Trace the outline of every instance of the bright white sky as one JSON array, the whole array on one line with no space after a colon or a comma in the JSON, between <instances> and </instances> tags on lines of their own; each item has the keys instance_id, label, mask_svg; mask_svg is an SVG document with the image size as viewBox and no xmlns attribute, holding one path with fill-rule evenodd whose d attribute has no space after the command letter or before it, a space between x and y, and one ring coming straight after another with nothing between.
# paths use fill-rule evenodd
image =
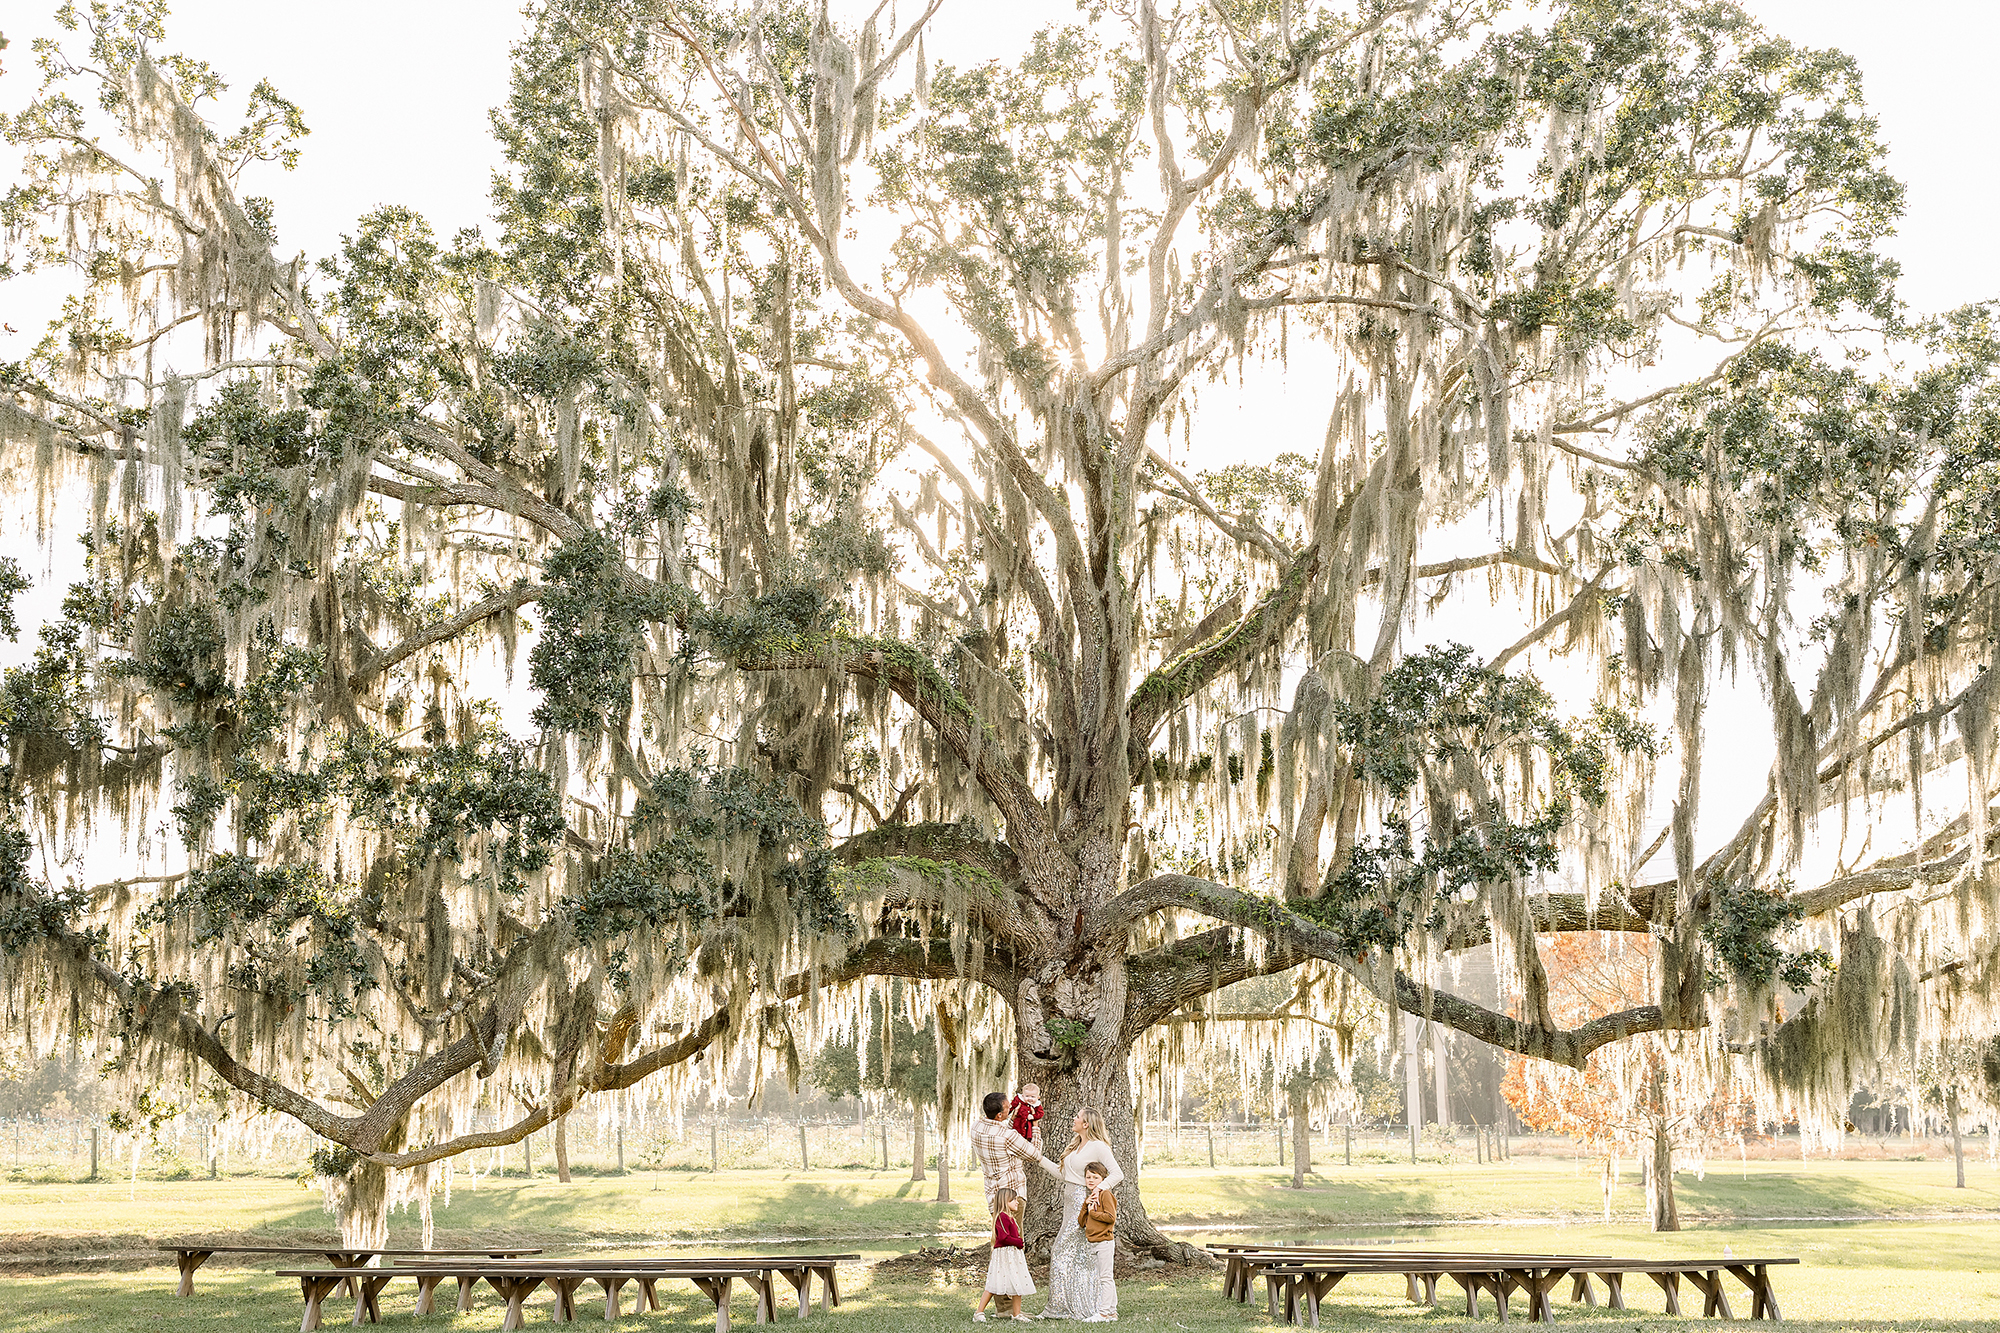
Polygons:
<instances>
[{"instance_id":1,"label":"bright white sky","mask_svg":"<svg viewBox=\"0 0 2000 1333\"><path fill-rule=\"evenodd\" d=\"M409 204L430 218L441 237L484 219L489 175L500 160L488 132L487 112L506 97L508 48L522 29L518 9L499 0L344 0L339 4L273 7L258 0L184 0L169 20L169 47L208 60L241 94L264 76L302 107L312 131L299 171L258 181L252 192L273 196L284 250L329 254L357 216L382 203ZM1987 242L1997 184L1990 125L1995 51L2000 49L2000 6L1968 0L1908 0L1892 8L1859 0L1743 0L1773 30L1805 44L1837 47L1859 56L1869 98L1893 150L1891 167L1909 186L1909 210L1901 235L1889 247L1905 266L1904 297L1917 309L1939 309L2000 294L2000 253ZM1072 0L1012 0L999 11L977 0L946 0L928 40L931 57L962 64L1011 53L1035 27L1076 18ZM54 30L47 16L56 0L22 0L0 27L10 39L0 109L15 110L33 89L32 37ZM8 318L21 333L0 336L0 360L20 356L39 327ZM836 0L836 9L855 9L859 0Z\"/></svg>"},{"instance_id":2,"label":"bright white sky","mask_svg":"<svg viewBox=\"0 0 2000 1333\"><path fill-rule=\"evenodd\" d=\"M340 5L298 6L281 22L255 0L186 0L169 19L167 48L206 59L230 82L232 103L264 76L302 107L311 131L297 172L262 167L244 182L245 191L274 198L282 254L330 255L360 215L388 202L409 205L430 219L440 238L485 221L490 174L501 164L487 116L506 97L509 47L524 27L519 10L502 0L346 0ZM2000 48L2000 7L1966 0L1907 0L1888 21L1881 6L1854 0L1743 0L1769 28L1806 44L1841 48L1859 56L1869 99L1892 150L1890 167L1910 188L1903 231L1886 247L1904 266L1903 296L1919 312L2000 296L2000 252L1985 242L1997 186L1989 137L1969 132L1990 119L1991 52ZM928 55L960 65L1011 54L1041 25L1077 20L1074 0L1013 0L1002 20L976 0L946 0L929 33ZM57 31L47 12L56 0L25 0L0 28L11 39L0 84L0 111L16 110L34 90L33 38ZM19 283L0 291L1 361L24 356L53 310L53 286ZM836 11L857 19L874 0L833 0ZM0 144L0 176L12 169L12 154Z\"/></svg>"},{"instance_id":3,"label":"bright white sky","mask_svg":"<svg viewBox=\"0 0 2000 1333\"><path fill-rule=\"evenodd\" d=\"M224 75L238 98L263 76L301 106L313 130L296 173L266 172L245 189L274 198L282 253L330 254L359 215L387 202L410 205L430 219L441 238L485 220L489 175L500 164L486 118L507 92L508 49L522 28L518 9L496 0L346 0L336 5L272 6L247 0L185 0L170 20L167 47L206 59ZM1891 169L1909 185L1908 216L1888 249L1904 266L1903 296L1916 310L1938 310L2000 294L2000 252L1988 242L1997 191L1990 137L1993 52L2000 49L2000 6L1959 0L1909 0L1891 10L1856 0L1743 0L1771 29L1808 45L1838 47L1859 56L1871 105L1892 148ZM928 38L928 55L959 65L1012 54L1034 28L1076 18L1073 0L1013 0L999 12L973 0L947 0ZM1 30L11 39L0 84L0 110L14 111L31 95L35 78L31 39L55 31L47 16L15 5ZM1762 787L1768 754L1730 756L1711 744L1708 793L1725 812ZM23 356L44 325L43 293L0 289L0 318L19 332L0 332L0 361ZM0 658L22 654L31 635L18 645L0 645ZM1745 712L1762 713L1745 678ZM1703 830L1705 844L1727 833L1719 822ZM836 11L854 11L864 0L835 0ZM1748 734L1769 736L1760 722ZM0 148L0 173L11 164Z\"/></svg>"}]
</instances>

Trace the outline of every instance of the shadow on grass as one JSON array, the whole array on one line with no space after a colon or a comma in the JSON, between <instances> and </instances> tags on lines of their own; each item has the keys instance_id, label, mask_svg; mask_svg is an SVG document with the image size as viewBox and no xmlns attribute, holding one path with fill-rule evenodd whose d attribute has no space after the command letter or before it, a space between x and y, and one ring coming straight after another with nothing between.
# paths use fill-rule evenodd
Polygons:
<instances>
[{"instance_id":1,"label":"shadow on grass","mask_svg":"<svg viewBox=\"0 0 2000 1333\"><path fill-rule=\"evenodd\" d=\"M171 1271L12 1281L0 1309L0 1333L157 1333L162 1329L217 1333L269 1333L296 1325L301 1309L297 1289L265 1273L232 1272L215 1275L191 1300L173 1297ZM872 1280L857 1273L841 1307L824 1316L815 1309L799 1333L932 1333L968 1327L977 1288L900 1280ZM1121 1322L1195 1333L1275 1328L1261 1305L1224 1301L1213 1278L1181 1277L1120 1283ZM1382 1283L1381 1289L1365 1284L1340 1292L1322 1307L1322 1326L1339 1330L1496 1328L1490 1300L1483 1303L1484 1320L1467 1320L1459 1309L1412 1306ZM1909 1319L1789 1317L1785 1325L1802 1333L1992 1333L1994 1320L1914 1314ZM398 1281L384 1291L382 1327L492 1331L498 1325L501 1304L486 1290L468 1315L411 1315L414 1287ZM1680 1330L1691 1333L1704 1324L1696 1318L1663 1316L1632 1287L1627 1296L1637 1308L1622 1312L1558 1302L1557 1322L1590 1329ZM706 1333L714 1327L713 1306L686 1282L661 1283L662 1310L633 1322L627 1297L625 1328ZM750 1295L739 1289L731 1303L734 1324L755 1327ZM550 1323L551 1299L541 1294L528 1309L530 1328ZM329 1328L345 1322L350 1306L330 1301L326 1314ZM602 1309L580 1302L579 1314L595 1324ZM1045 1292L1023 1302L1030 1314L1042 1308ZM790 1324L796 1318L781 1298L778 1317ZM1513 1320L1526 1314L1517 1297Z\"/></svg>"}]
</instances>

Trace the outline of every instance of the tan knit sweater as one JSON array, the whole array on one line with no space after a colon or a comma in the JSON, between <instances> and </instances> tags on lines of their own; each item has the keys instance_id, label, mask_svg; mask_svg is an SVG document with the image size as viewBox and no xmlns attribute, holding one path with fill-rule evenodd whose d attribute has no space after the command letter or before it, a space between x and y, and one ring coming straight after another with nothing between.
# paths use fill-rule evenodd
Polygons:
<instances>
[{"instance_id":1,"label":"tan knit sweater","mask_svg":"<svg viewBox=\"0 0 2000 1333\"><path fill-rule=\"evenodd\" d=\"M1117 1207L1115 1197L1109 1188L1100 1188L1097 1195L1097 1205L1092 1207L1087 1193L1084 1204L1078 1215L1078 1223L1085 1235L1086 1240L1092 1243L1107 1241L1113 1238Z\"/></svg>"}]
</instances>

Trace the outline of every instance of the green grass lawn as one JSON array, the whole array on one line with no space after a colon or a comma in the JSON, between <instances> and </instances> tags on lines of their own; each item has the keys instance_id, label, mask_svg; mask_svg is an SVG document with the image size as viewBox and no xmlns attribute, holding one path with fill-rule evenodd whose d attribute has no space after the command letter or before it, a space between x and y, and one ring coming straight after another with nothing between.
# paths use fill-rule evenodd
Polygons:
<instances>
[{"instance_id":1,"label":"green grass lawn","mask_svg":"<svg viewBox=\"0 0 2000 1333\"><path fill-rule=\"evenodd\" d=\"M458 1239L557 1243L810 1237L902 1237L981 1231L986 1223L976 1176L954 1176L955 1203L934 1203L935 1181L911 1183L905 1174L868 1171L726 1171L720 1174L673 1172L578 1178L566 1186L551 1178L495 1180L434 1197L439 1245ZM1289 1173L1272 1168L1148 1170L1143 1195L1154 1220L1170 1226L1382 1227L1469 1222L1601 1221L1601 1191L1594 1165L1525 1159L1486 1166L1331 1166L1294 1192ZM282 1179L244 1177L214 1181L0 1184L0 1249L105 1248L190 1234L284 1237L327 1234L332 1224L316 1191ZM1684 1172L1677 1180L1678 1203L1687 1222L1937 1216L2000 1212L2000 1174L1979 1164L1964 1190L1954 1189L1948 1162L1720 1162L1701 1179ZM1614 1220L1635 1224L1644 1205L1636 1174L1628 1172L1616 1196ZM399 1213L392 1226L399 1243L414 1243L416 1217Z\"/></svg>"},{"instance_id":2,"label":"green grass lawn","mask_svg":"<svg viewBox=\"0 0 2000 1333\"><path fill-rule=\"evenodd\" d=\"M1619 1224L1601 1223L1597 1179L1559 1162L1521 1161L1481 1167L1333 1167L1296 1193L1275 1169L1149 1171L1145 1197L1155 1218L1196 1238L1254 1225L1274 1239L1380 1238L1461 1248L1657 1256L1714 1254L1727 1244L1737 1256L1796 1255L1805 1262L1777 1278L1787 1322L1815 1333L2000 1331L2000 1223L1975 1216L2000 1212L2000 1180L1982 1164L1966 1191L1952 1190L1949 1165L1934 1163L1753 1163L1680 1178L1680 1199L1690 1230L1654 1236L1636 1226L1639 1198L1630 1176L1618 1199ZM913 1248L937 1234L982 1228L976 1179L955 1178L960 1204L931 1203L934 1187L880 1172L640 1173L622 1178L494 1182L438 1200L438 1241L509 1238L553 1247L672 1240L738 1249L753 1238L844 1237L871 1262ZM317 1194L277 1180L0 1185L0 1248L15 1252L126 1253L157 1240L200 1233L276 1242L330 1231ZM236 1333L297 1327L298 1291L259 1268L216 1262L200 1271L195 1299L175 1299L170 1265L0 1280L0 1333L155 1333L164 1328ZM977 1286L871 1275L860 1266L843 1282L849 1298L825 1328L896 1332L966 1327ZM1272 1326L1261 1308L1225 1304L1216 1278L1179 1276L1121 1283L1123 1320L1173 1333ZM1332 1328L1457 1328L1468 1320L1404 1303L1400 1278L1349 1278L1326 1311ZM1558 1321L1603 1330L1687 1327L1687 1320L1665 1320L1652 1284L1637 1278L1626 1289L1635 1309L1625 1314L1558 1303ZM411 1289L393 1285L385 1295L386 1327L494 1329L498 1308L489 1300L467 1316L409 1316ZM666 1331L713 1328L707 1303L690 1288L671 1291L668 1308L626 1326ZM1744 1218L1831 1218L1890 1214L1892 1222L1758 1223ZM414 1241L414 1219L397 1215L397 1242ZM547 1299L539 1299L531 1323L547 1322ZM747 1297L738 1295L738 1322L751 1315Z\"/></svg>"}]
</instances>

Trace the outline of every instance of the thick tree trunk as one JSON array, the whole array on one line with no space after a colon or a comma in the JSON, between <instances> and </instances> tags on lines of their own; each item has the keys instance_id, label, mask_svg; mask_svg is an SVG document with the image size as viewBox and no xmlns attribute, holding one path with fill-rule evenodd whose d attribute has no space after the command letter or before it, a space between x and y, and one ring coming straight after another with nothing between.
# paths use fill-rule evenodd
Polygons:
<instances>
[{"instance_id":1,"label":"thick tree trunk","mask_svg":"<svg viewBox=\"0 0 2000 1333\"><path fill-rule=\"evenodd\" d=\"M1134 1120L1134 1100L1128 1077L1129 1039L1109 1020L1093 1026L1093 1038L1079 1047L1051 1050L1037 1042L1037 1034L1047 1030L1043 1016L1017 1004L1016 1019L1019 1082L1039 1082L1047 1115L1043 1123L1043 1153L1059 1166L1070 1141L1072 1120L1081 1107L1102 1114L1111 1151L1126 1176L1116 1193L1118 1204L1117 1238L1120 1249L1178 1262L1208 1262L1207 1252L1166 1237L1151 1223L1141 1192L1138 1141ZM1029 1167L1029 1197L1025 1230L1031 1255L1044 1261L1062 1220L1063 1189L1043 1170ZM1108 989L1122 995L1122 975ZM1109 1040L1096 1039L1100 1029L1112 1032ZM1122 968L1122 956L1113 966Z\"/></svg>"},{"instance_id":2,"label":"thick tree trunk","mask_svg":"<svg viewBox=\"0 0 2000 1333\"><path fill-rule=\"evenodd\" d=\"M1945 1105L1955 1164L1955 1188L1966 1189L1966 1179L1958 1097L1956 1087L1947 1087L1945 1095Z\"/></svg>"},{"instance_id":3,"label":"thick tree trunk","mask_svg":"<svg viewBox=\"0 0 2000 1333\"><path fill-rule=\"evenodd\" d=\"M922 1106L914 1106L913 1111L913 1141L911 1175L911 1181L923 1181L927 1178L925 1157L926 1157L924 1114Z\"/></svg>"},{"instance_id":4,"label":"thick tree trunk","mask_svg":"<svg viewBox=\"0 0 2000 1333\"><path fill-rule=\"evenodd\" d=\"M364 1161L352 1166L344 1177L322 1180L330 1210L335 1213L343 1246L358 1249L380 1249L386 1244L388 1232L388 1167Z\"/></svg>"},{"instance_id":5,"label":"thick tree trunk","mask_svg":"<svg viewBox=\"0 0 2000 1333\"><path fill-rule=\"evenodd\" d=\"M938 1032L936 1082L938 1097L937 1191L935 1197L938 1202L951 1202L951 1159L952 1129L959 1113L952 1074L954 1064L961 1058L956 1039L957 1025L951 1011L940 1005L937 1024Z\"/></svg>"},{"instance_id":6,"label":"thick tree trunk","mask_svg":"<svg viewBox=\"0 0 2000 1333\"><path fill-rule=\"evenodd\" d=\"M1665 1118L1655 1119L1650 1170L1647 1181L1649 1228L1654 1231L1678 1231L1680 1227L1674 1193L1671 1143Z\"/></svg>"},{"instance_id":7,"label":"thick tree trunk","mask_svg":"<svg viewBox=\"0 0 2000 1333\"><path fill-rule=\"evenodd\" d=\"M951 1202L950 1176L951 1122L950 1096L941 1089L941 1096L937 1130L936 1164L938 1181L935 1199L939 1202Z\"/></svg>"},{"instance_id":8,"label":"thick tree trunk","mask_svg":"<svg viewBox=\"0 0 2000 1333\"><path fill-rule=\"evenodd\" d=\"M557 1119L554 1128L554 1149L559 1181L566 1184L571 1182L568 1156L566 1131L567 1115Z\"/></svg>"},{"instance_id":9,"label":"thick tree trunk","mask_svg":"<svg viewBox=\"0 0 2000 1333\"><path fill-rule=\"evenodd\" d=\"M389 1168L364 1159L355 1161L342 1176L320 1178L328 1210L335 1214L344 1247L381 1249L387 1242L389 1207ZM384 1132L376 1150L386 1152L399 1152L405 1145L407 1121L397 1121Z\"/></svg>"},{"instance_id":10,"label":"thick tree trunk","mask_svg":"<svg viewBox=\"0 0 2000 1333\"><path fill-rule=\"evenodd\" d=\"M1309 1110L1304 1086L1295 1086L1290 1095L1290 1112L1292 1120L1293 1162L1292 1189L1302 1189L1310 1166L1310 1137Z\"/></svg>"}]
</instances>

